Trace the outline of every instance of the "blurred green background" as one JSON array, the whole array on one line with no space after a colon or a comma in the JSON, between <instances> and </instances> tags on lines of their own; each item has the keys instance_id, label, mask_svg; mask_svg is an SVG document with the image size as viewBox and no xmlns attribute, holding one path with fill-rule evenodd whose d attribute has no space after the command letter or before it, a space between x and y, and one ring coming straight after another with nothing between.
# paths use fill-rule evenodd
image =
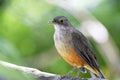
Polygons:
<instances>
[{"instance_id":1,"label":"blurred green background","mask_svg":"<svg viewBox=\"0 0 120 80\"><path fill-rule=\"evenodd\" d=\"M53 19L55 16L62 15L67 16L74 26L78 26L79 22L73 17L74 16L64 9L56 5L50 3L50 0L49 1L45 0L0 0L0 60L1 60L16 64L18 65L31 67L39 69L43 71L49 72L57 74L66 74L72 67L63 60L59 55L56 50L54 46L53 37L54 29L53 25L48 25L48 21ZM97 20L104 24L109 33L110 37L119 51L120 47L120 1L118 0L98 0L98 3L92 3L91 8L88 8L89 12L95 17L98 19ZM0 66L0 80L34 80L34 79L30 74L30 76L23 73L22 72ZM119 80L120 72L120 71L116 72L113 67L112 70L110 69L108 64L102 57L98 57L99 56L101 56L101 54L98 50L99 47L96 47L96 42L90 39L90 41L92 44L96 52L100 66L107 78L111 80ZM82 78L83 77L89 77L89 74L80 74ZM84 2L84 4L88 2L90 0L86 0L86 2ZM96 5L97 4L97 6L93 6Z\"/></svg>"}]
</instances>

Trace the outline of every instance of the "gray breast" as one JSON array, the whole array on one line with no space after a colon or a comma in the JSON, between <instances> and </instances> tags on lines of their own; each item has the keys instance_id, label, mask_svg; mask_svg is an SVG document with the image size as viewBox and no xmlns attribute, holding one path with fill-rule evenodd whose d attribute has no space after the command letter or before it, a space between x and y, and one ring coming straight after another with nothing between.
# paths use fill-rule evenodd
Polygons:
<instances>
[{"instance_id":1,"label":"gray breast","mask_svg":"<svg viewBox=\"0 0 120 80\"><path fill-rule=\"evenodd\" d=\"M59 52L59 50L64 50L65 51L69 49L69 47L72 43L71 38L72 40L71 35L71 33L67 31L58 31L60 32L55 32L54 37L55 46Z\"/></svg>"}]
</instances>

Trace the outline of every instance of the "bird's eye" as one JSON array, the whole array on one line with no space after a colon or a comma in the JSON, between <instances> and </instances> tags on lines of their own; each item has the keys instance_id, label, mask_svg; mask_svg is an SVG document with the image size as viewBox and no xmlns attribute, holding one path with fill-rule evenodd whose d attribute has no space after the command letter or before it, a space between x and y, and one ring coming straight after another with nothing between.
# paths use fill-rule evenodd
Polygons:
<instances>
[{"instance_id":1,"label":"bird's eye","mask_svg":"<svg viewBox=\"0 0 120 80\"><path fill-rule=\"evenodd\" d=\"M60 20L61 23L63 23L63 20Z\"/></svg>"}]
</instances>

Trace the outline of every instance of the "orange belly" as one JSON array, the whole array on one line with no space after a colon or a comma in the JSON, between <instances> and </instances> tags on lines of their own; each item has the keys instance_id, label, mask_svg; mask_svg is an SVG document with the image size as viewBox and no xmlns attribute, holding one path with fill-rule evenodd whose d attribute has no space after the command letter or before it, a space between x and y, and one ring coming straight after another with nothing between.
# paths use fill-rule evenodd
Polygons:
<instances>
[{"instance_id":1,"label":"orange belly","mask_svg":"<svg viewBox=\"0 0 120 80\"><path fill-rule=\"evenodd\" d=\"M70 65L80 67L85 65L85 61L81 58L82 57L77 54L72 46L70 46L66 48L63 47L62 49L58 49L57 47L57 49L59 53L64 59L64 60L70 64ZM63 48L64 48L64 49L63 50Z\"/></svg>"}]
</instances>

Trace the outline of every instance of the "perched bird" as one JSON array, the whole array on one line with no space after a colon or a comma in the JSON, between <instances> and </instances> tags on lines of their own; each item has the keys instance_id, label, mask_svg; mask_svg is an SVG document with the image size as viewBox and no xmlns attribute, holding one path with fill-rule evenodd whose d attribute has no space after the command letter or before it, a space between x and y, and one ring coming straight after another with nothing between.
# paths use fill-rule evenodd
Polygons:
<instances>
[{"instance_id":1,"label":"perched bird","mask_svg":"<svg viewBox=\"0 0 120 80\"><path fill-rule=\"evenodd\" d=\"M54 25L55 31L54 36L54 40L55 46L58 52L63 58L63 59L71 65L78 68L85 68L92 72L92 73L96 75L96 77L103 78L105 78L99 67L98 63L96 59L95 53L92 48L87 39L82 33L73 27L73 26L66 17L62 16L58 16L54 18L52 22Z\"/></svg>"}]
</instances>

